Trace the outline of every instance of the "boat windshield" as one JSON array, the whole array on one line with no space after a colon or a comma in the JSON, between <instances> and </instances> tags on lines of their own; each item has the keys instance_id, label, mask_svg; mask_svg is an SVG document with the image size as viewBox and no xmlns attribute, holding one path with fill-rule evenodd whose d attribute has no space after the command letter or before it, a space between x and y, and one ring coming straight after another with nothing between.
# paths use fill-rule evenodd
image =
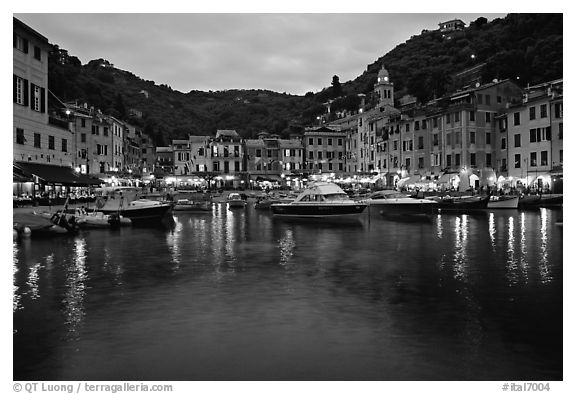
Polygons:
<instances>
[{"instance_id":1,"label":"boat windshield","mask_svg":"<svg viewBox=\"0 0 576 394\"><path fill-rule=\"evenodd\" d=\"M325 200L328 201L336 201L349 200L349 198L347 194L326 194L328 195L324 195Z\"/></svg>"}]
</instances>

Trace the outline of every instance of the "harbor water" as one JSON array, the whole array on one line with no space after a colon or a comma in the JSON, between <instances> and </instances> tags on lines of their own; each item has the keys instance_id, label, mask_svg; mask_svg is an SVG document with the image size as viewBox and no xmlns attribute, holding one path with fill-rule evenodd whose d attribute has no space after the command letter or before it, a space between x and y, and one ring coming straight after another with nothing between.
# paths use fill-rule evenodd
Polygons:
<instances>
[{"instance_id":1,"label":"harbor water","mask_svg":"<svg viewBox=\"0 0 576 394\"><path fill-rule=\"evenodd\" d=\"M562 279L563 271L562 210L484 212L478 215L435 214L430 221L394 221L366 214L358 222L342 224L284 221L273 218L270 212L247 208L231 210L224 204L214 204L211 213L174 213L174 224L165 228L129 228L84 231L73 237L19 239L13 243L13 376L15 380L511 380L547 381L563 379Z\"/></svg>"}]
</instances>

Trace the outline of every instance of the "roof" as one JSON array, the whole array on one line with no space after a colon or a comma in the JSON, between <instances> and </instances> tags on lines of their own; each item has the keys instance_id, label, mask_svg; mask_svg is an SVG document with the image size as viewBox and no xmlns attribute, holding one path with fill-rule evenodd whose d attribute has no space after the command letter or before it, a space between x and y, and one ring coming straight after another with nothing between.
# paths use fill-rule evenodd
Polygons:
<instances>
[{"instance_id":1,"label":"roof","mask_svg":"<svg viewBox=\"0 0 576 394\"><path fill-rule=\"evenodd\" d=\"M98 185L102 183L102 181L76 172L71 167L67 167L27 162L16 162L13 166L18 172L35 176L42 179L48 183L60 184L70 186L79 186Z\"/></svg>"},{"instance_id":2,"label":"roof","mask_svg":"<svg viewBox=\"0 0 576 394\"><path fill-rule=\"evenodd\" d=\"M245 140L245 145L248 147L264 147L265 145L264 141L261 139L249 139Z\"/></svg>"},{"instance_id":3,"label":"roof","mask_svg":"<svg viewBox=\"0 0 576 394\"><path fill-rule=\"evenodd\" d=\"M217 130L216 137L217 138L226 136L236 138L241 138L235 130Z\"/></svg>"},{"instance_id":4,"label":"roof","mask_svg":"<svg viewBox=\"0 0 576 394\"><path fill-rule=\"evenodd\" d=\"M282 139L284 140L279 140L280 149L281 148L303 148L302 142L299 140L288 140Z\"/></svg>"}]
</instances>

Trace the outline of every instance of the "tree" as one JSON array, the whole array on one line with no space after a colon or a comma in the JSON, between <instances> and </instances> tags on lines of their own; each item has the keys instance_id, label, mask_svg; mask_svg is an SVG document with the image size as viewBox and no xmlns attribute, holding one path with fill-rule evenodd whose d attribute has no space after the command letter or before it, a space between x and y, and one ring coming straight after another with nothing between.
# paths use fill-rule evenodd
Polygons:
<instances>
[{"instance_id":1,"label":"tree","mask_svg":"<svg viewBox=\"0 0 576 394\"><path fill-rule=\"evenodd\" d=\"M120 93L117 93L115 101L114 108L118 113L120 117L120 118L124 118L126 114L126 109L124 104L123 99Z\"/></svg>"},{"instance_id":2,"label":"tree","mask_svg":"<svg viewBox=\"0 0 576 394\"><path fill-rule=\"evenodd\" d=\"M337 75L334 75L332 79L332 97L335 98L342 96L343 94L342 88L340 83L339 78Z\"/></svg>"}]
</instances>

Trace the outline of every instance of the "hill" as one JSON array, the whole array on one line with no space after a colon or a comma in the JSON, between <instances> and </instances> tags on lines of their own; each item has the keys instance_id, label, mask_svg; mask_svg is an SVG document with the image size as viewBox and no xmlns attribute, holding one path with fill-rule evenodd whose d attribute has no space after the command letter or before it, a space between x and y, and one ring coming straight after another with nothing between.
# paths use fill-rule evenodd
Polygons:
<instances>
[{"instance_id":1,"label":"hill","mask_svg":"<svg viewBox=\"0 0 576 394\"><path fill-rule=\"evenodd\" d=\"M524 86L562 77L563 33L563 14L510 14L505 18L488 22L484 17L472 21L466 29L445 35L439 31L425 31L401 44L369 65L364 73L354 80L340 84L337 76L327 76L326 81L332 80L332 85L316 93L310 92L303 96L260 90L232 90L212 92L193 91L186 93L175 91L169 86L142 79L128 71L118 69L104 59L95 59L85 65L56 45L49 59L49 89L63 101L86 102L104 112L142 127L161 146L176 138L186 138L188 134L215 134L216 129L235 129L244 137L251 138L261 131L273 132L285 136L294 132L301 132L304 126L314 124L316 116L324 112L323 102L339 97L332 109L346 108L355 109L359 103L357 93L371 94L380 67L385 64L395 85L395 97L410 93L422 103L452 90L457 86L454 74L478 64L483 64L482 80L511 78ZM141 112L143 117L131 116L131 108Z\"/></svg>"}]
</instances>

